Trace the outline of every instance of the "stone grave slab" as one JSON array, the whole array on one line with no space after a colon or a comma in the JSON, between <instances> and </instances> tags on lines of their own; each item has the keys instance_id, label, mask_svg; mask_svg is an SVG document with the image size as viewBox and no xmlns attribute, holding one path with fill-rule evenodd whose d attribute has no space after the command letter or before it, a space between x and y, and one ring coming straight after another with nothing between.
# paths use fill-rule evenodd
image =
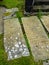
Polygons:
<instances>
[{"instance_id":1,"label":"stone grave slab","mask_svg":"<svg viewBox=\"0 0 49 65\"><path fill-rule=\"evenodd\" d=\"M48 38L44 29L41 24L39 20L36 16L31 16L33 17L26 17L22 18L22 22L27 36L28 40L30 44L31 50L34 57L35 61L41 60L45 60L45 59L49 58L49 43Z\"/></svg>"},{"instance_id":2,"label":"stone grave slab","mask_svg":"<svg viewBox=\"0 0 49 65\"><path fill-rule=\"evenodd\" d=\"M2 19L7 19L16 18L17 16L16 17L16 12L18 12L19 11L17 7L15 8L7 9L6 7L6 11L4 13L4 18Z\"/></svg>"},{"instance_id":3,"label":"stone grave slab","mask_svg":"<svg viewBox=\"0 0 49 65\"><path fill-rule=\"evenodd\" d=\"M43 65L49 65L49 60L45 61L43 61Z\"/></svg>"},{"instance_id":4,"label":"stone grave slab","mask_svg":"<svg viewBox=\"0 0 49 65\"><path fill-rule=\"evenodd\" d=\"M49 15L45 16L41 16L43 17L41 19L48 32L49 32Z\"/></svg>"},{"instance_id":5,"label":"stone grave slab","mask_svg":"<svg viewBox=\"0 0 49 65\"><path fill-rule=\"evenodd\" d=\"M0 34L4 33L3 32L3 13L5 12L5 8L4 7L0 7Z\"/></svg>"},{"instance_id":6,"label":"stone grave slab","mask_svg":"<svg viewBox=\"0 0 49 65\"><path fill-rule=\"evenodd\" d=\"M8 56L8 60L14 59L17 58L24 56L29 56L29 51L26 45L25 39L24 39L23 35L20 24L17 18L12 18L14 19L8 19L4 20L4 43L5 51L6 51Z\"/></svg>"}]
</instances>

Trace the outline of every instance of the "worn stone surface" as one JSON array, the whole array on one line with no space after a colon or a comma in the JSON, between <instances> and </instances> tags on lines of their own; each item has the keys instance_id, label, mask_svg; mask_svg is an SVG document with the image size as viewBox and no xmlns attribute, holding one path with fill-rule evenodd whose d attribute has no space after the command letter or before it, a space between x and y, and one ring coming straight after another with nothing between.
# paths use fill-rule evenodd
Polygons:
<instances>
[{"instance_id":1,"label":"worn stone surface","mask_svg":"<svg viewBox=\"0 0 49 65\"><path fill-rule=\"evenodd\" d=\"M44 65L49 65L49 60L46 61L48 62L44 61L43 64Z\"/></svg>"},{"instance_id":2,"label":"worn stone surface","mask_svg":"<svg viewBox=\"0 0 49 65\"><path fill-rule=\"evenodd\" d=\"M49 15L47 16L42 16L42 18L41 19L48 32L49 32Z\"/></svg>"},{"instance_id":3,"label":"worn stone surface","mask_svg":"<svg viewBox=\"0 0 49 65\"><path fill-rule=\"evenodd\" d=\"M20 24L17 18L12 18L14 19L10 19L4 20L4 43L5 51L7 52L8 56L8 60L21 57L22 56L28 56L29 54L28 48L27 48L25 40L23 36L23 35Z\"/></svg>"},{"instance_id":4,"label":"worn stone surface","mask_svg":"<svg viewBox=\"0 0 49 65\"><path fill-rule=\"evenodd\" d=\"M3 33L3 13L5 12L5 8L4 7L0 7L0 34Z\"/></svg>"},{"instance_id":5,"label":"worn stone surface","mask_svg":"<svg viewBox=\"0 0 49 65\"><path fill-rule=\"evenodd\" d=\"M2 19L8 19L17 17L16 16L16 12L18 12L19 11L17 7L16 8L6 9L5 13L4 14L4 18Z\"/></svg>"},{"instance_id":6,"label":"worn stone surface","mask_svg":"<svg viewBox=\"0 0 49 65\"><path fill-rule=\"evenodd\" d=\"M37 61L41 59L41 60L45 60L45 59L49 58L49 43L48 38L45 31L44 30L40 22L36 16L31 16L33 17L28 17L22 18L22 21L26 34L29 41L32 52L32 53L34 57L35 61Z\"/></svg>"},{"instance_id":7,"label":"worn stone surface","mask_svg":"<svg viewBox=\"0 0 49 65\"><path fill-rule=\"evenodd\" d=\"M49 5L35 5L34 4L33 9L37 10L35 9L46 9L44 10L49 9Z\"/></svg>"},{"instance_id":8,"label":"worn stone surface","mask_svg":"<svg viewBox=\"0 0 49 65\"><path fill-rule=\"evenodd\" d=\"M37 2L48 2L49 0L34 0Z\"/></svg>"}]
</instances>

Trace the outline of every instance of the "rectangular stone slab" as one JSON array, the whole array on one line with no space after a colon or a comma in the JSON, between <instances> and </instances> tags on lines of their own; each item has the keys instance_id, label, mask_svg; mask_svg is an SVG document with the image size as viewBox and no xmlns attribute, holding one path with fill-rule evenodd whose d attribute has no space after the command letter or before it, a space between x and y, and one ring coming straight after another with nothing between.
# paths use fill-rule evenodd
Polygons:
<instances>
[{"instance_id":1,"label":"rectangular stone slab","mask_svg":"<svg viewBox=\"0 0 49 65\"><path fill-rule=\"evenodd\" d=\"M33 17L28 17L22 18L22 22L27 36L31 49L32 53L34 57L35 61L41 60L45 60L45 59L49 58L49 41L45 31L40 22L36 16L31 16Z\"/></svg>"},{"instance_id":2,"label":"rectangular stone slab","mask_svg":"<svg viewBox=\"0 0 49 65\"><path fill-rule=\"evenodd\" d=\"M42 16L42 18L41 19L48 32L49 32L49 15L47 16Z\"/></svg>"},{"instance_id":3,"label":"rectangular stone slab","mask_svg":"<svg viewBox=\"0 0 49 65\"><path fill-rule=\"evenodd\" d=\"M3 32L3 9L5 8L0 7L0 34L4 33Z\"/></svg>"},{"instance_id":4,"label":"rectangular stone slab","mask_svg":"<svg viewBox=\"0 0 49 65\"><path fill-rule=\"evenodd\" d=\"M28 48L27 48L25 40L23 36L23 35L20 24L17 18L12 18L14 19L8 19L4 20L4 43L5 51L7 52L8 56L8 60L14 59L17 58L24 56L28 56L29 54Z\"/></svg>"},{"instance_id":5,"label":"rectangular stone slab","mask_svg":"<svg viewBox=\"0 0 49 65\"><path fill-rule=\"evenodd\" d=\"M49 1L49 0L34 0L38 2L38 1L45 2Z\"/></svg>"},{"instance_id":6,"label":"rectangular stone slab","mask_svg":"<svg viewBox=\"0 0 49 65\"><path fill-rule=\"evenodd\" d=\"M45 9L43 10L49 9L49 5L42 5L44 6L39 5L35 5L34 4L33 9Z\"/></svg>"}]
</instances>

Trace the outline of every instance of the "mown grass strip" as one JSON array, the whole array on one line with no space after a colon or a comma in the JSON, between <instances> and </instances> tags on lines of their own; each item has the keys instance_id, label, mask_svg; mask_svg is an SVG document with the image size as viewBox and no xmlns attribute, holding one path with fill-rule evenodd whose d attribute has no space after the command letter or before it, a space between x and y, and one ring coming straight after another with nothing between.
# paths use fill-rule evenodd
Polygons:
<instances>
[{"instance_id":1,"label":"mown grass strip","mask_svg":"<svg viewBox=\"0 0 49 65\"><path fill-rule=\"evenodd\" d=\"M29 44L29 42L26 35L23 25L21 18L21 16L19 12L16 13L21 26L24 37L26 41L26 44L29 50L30 54L31 55L32 55L31 48Z\"/></svg>"},{"instance_id":2,"label":"mown grass strip","mask_svg":"<svg viewBox=\"0 0 49 65\"><path fill-rule=\"evenodd\" d=\"M49 39L49 33L42 21L41 19L42 17L41 11L39 11L37 15L37 16L41 23Z\"/></svg>"}]
</instances>

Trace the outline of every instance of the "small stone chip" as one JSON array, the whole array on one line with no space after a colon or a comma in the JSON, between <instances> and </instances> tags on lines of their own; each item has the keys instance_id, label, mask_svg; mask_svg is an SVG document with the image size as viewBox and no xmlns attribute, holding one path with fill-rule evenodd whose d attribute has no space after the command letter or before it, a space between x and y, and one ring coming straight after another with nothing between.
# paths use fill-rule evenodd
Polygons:
<instances>
[{"instance_id":1,"label":"small stone chip","mask_svg":"<svg viewBox=\"0 0 49 65\"><path fill-rule=\"evenodd\" d=\"M19 37L14 38L17 40L18 38Z\"/></svg>"},{"instance_id":2,"label":"small stone chip","mask_svg":"<svg viewBox=\"0 0 49 65\"><path fill-rule=\"evenodd\" d=\"M19 45L18 44L14 44L16 45L14 46L19 48Z\"/></svg>"},{"instance_id":3,"label":"small stone chip","mask_svg":"<svg viewBox=\"0 0 49 65\"><path fill-rule=\"evenodd\" d=\"M20 46L21 44L21 42L19 41Z\"/></svg>"},{"instance_id":4,"label":"small stone chip","mask_svg":"<svg viewBox=\"0 0 49 65\"><path fill-rule=\"evenodd\" d=\"M14 58L17 58L17 55L15 55Z\"/></svg>"}]
</instances>

